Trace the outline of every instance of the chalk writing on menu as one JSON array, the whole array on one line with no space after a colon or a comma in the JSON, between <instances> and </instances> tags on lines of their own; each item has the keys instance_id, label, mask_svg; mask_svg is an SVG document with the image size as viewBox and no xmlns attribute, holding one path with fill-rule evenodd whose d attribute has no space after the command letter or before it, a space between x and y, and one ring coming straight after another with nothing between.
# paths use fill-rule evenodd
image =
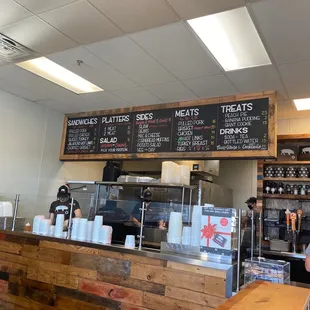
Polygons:
<instances>
[{"instance_id":1,"label":"chalk writing on menu","mask_svg":"<svg viewBox=\"0 0 310 310\"><path fill-rule=\"evenodd\" d=\"M255 100L237 102L229 104L223 104L219 105L218 118L218 124L216 150L219 151L253 150L268 150L268 111L269 103L268 98L263 99L253 99Z\"/></svg>"},{"instance_id":2,"label":"chalk writing on menu","mask_svg":"<svg viewBox=\"0 0 310 310\"><path fill-rule=\"evenodd\" d=\"M126 153L130 152L131 146L132 122L132 114L125 114L123 115L114 115L102 116L100 119L100 125L99 144L98 153Z\"/></svg>"},{"instance_id":3,"label":"chalk writing on menu","mask_svg":"<svg viewBox=\"0 0 310 310\"><path fill-rule=\"evenodd\" d=\"M171 148L172 115L172 110L152 110L154 111L143 112L135 114L134 129L134 135L132 151L135 153L144 153L169 152Z\"/></svg>"},{"instance_id":4,"label":"chalk writing on menu","mask_svg":"<svg viewBox=\"0 0 310 310\"><path fill-rule=\"evenodd\" d=\"M204 106L189 108L179 109L174 111L174 123L173 146L173 151L180 152L197 152L210 151L215 149L217 120L217 105L210 105L208 106Z\"/></svg>"},{"instance_id":5,"label":"chalk writing on menu","mask_svg":"<svg viewBox=\"0 0 310 310\"><path fill-rule=\"evenodd\" d=\"M81 154L96 153L96 145L98 130L98 123L99 125L98 117L88 117L86 118L79 118L69 119L67 123L67 129L65 149L65 154Z\"/></svg>"}]
</instances>

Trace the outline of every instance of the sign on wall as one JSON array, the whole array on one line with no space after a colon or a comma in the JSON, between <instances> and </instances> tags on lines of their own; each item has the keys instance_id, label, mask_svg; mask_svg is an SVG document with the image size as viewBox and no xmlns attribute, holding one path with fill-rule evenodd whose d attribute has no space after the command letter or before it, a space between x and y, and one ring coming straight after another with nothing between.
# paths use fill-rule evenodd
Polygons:
<instances>
[{"instance_id":1,"label":"sign on wall","mask_svg":"<svg viewBox=\"0 0 310 310\"><path fill-rule=\"evenodd\" d=\"M241 101L237 96L235 102L229 97L219 98L152 106L127 109L126 113L123 109L68 115L65 120L63 140L60 160L109 159L116 158L120 159L141 158L176 158L267 157L276 157L275 142L275 93L268 93L252 98L243 96Z\"/></svg>"}]
</instances>

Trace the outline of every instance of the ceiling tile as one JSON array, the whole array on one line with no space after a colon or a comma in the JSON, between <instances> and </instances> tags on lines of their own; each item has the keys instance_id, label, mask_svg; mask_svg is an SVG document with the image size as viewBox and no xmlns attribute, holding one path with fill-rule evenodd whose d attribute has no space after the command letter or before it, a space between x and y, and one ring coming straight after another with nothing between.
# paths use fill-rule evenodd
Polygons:
<instances>
[{"instance_id":1,"label":"ceiling tile","mask_svg":"<svg viewBox=\"0 0 310 310\"><path fill-rule=\"evenodd\" d=\"M20 4L32 12L36 14L53 9L76 1L78 0L38 0L13 0L16 2Z\"/></svg>"},{"instance_id":2,"label":"ceiling tile","mask_svg":"<svg viewBox=\"0 0 310 310\"><path fill-rule=\"evenodd\" d=\"M182 81L185 85L195 92L200 98L206 98L222 96L237 94L237 91L227 78L223 75L216 75L214 76L208 76L200 78L191 79Z\"/></svg>"},{"instance_id":3,"label":"ceiling tile","mask_svg":"<svg viewBox=\"0 0 310 310\"><path fill-rule=\"evenodd\" d=\"M161 84L157 84L148 86L145 86L145 88L158 97L162 99L166 103L170 102L181 101L197 99L198 97L188 88L178 81L174 82L170 82Z\"/></svg>"},{"instance_id":4,"label":"ceiling tile","mask_svg":"<svg viewBox=\"0 0 310 310\"><path fill-rule=\"evenodd\" d=\"M34 92L35 91L31 91L21 86L22 85L15 84L12 82L2 79L0 79L0 89L7 92L22 98L26 99L30 101L37 101L42 100L46 98L46 95Z\"/></svg>"},{"instance_id":5,"label":"ceiling tile","mask_svg":"<svg viewBox=\"0 0 310 310\"><path fill-rule=\"evenodd\" d=\"M75 113L80 112L79 109L75 108L72 107L63 102L56 101L56 100L51 99L49 100L38 101L37 104L40 104L45 106L51 109L65 114L68 113Z\"/></svg>"},{"instance_id":6,"label":"ceiling tile","mask_svg":"<svg viewBox=\"0 0 310 310\"><path fill-rule=\"evenodd\" d=\"M18 4L16 3L12 0L1 0L0 3L0 27L19 21L28 17L32 16L32 14Z\"/></svg>"},{"instance_id":7,"label":"ceiling tile","mask_svg":"<svg viewBox=\"0 0 310 310\"><path fill-rule=\"evenodd\" d=\"M165 0L125 0L88 0L94 5L125 32L130 33L136 32L156 27L177 21L178 17Z\"/></svg>"},{"instance_id":8,"label":"ceiling tile","mask_svg":"<svg viewBox=\"0 0 310 310\"><path fill-rule=\"evenodd\" d=\"M230 80L236 87L240 93L244 93L257 92L269 90L276 90L278 94L282 98L287 98L287 94L283 85L280 77L276 69L272 66L264 66L262 67L257 67L246 69L234 71L227 72L226 75Z\"/></svg>"},{"instance_id":9,"label":"ceiling tile","mask_svg":"<svg viewBox=\"0 0 310 310\"><path fill-rule=\"evenodd\" d=\"M49 54L48 58L95 84L101 87L105 90L114 90L123 89L129 87L138 86L137 84L115 69L93 54L84 48L80 47L71 49L50 55ZM84 62L79 66L77 64L77 60L81 60Z\"/></svg>"},{"instance_id":10,"label":"ceiling tile","mask_svg":"<svg viewBox=\"0 0 310 310\"><path fill-rule=\"evenodd\" d=\"M98 110L112 109L121 108L129 105L127 102L119 98L113 94L109 92L104 91L104 92L91 93L87 94L77 95L73 94L72 96L62 99L64 100L62 101L79 110L79 112L84 112Z\"/></svg>"},{"instance_id":11,"label":"ceiling tile","mask_svg":"<svg viewBox=\"0 0 310 310\"><path fill-rule=\"evenodd\" d=\"M163 101L148 91L141 87L135 87L137 88L132 88L124 90L115 91L111 92L116 95L118 97L126 101L131 105L133 106L146 105L163 103Z\"/></svg>"},{"instance_id":12,"label":"ceiling tile","mask_svg":"<svg viewBox=\"0 0 310 310\"><path fill-rule=\"evenodd\" d=\"M310 82L310 62L301 62L299 63L286 64L279 66L279 70L288 93L290 99L298 99L308 97L310 97L310 90L309 86Z\"/></svg>"},{"instance_id":13,"label":"ceiling tile","mask_svg":"<svg viewBox=\"0 0 310 310\"><path fill-rule=\"evenodd\" d=\"M81 1L50 11L40 14L40 17L51 25L66 35L80 44L85 44L115 37L124 33L119 29L102 14L91 5L85 1Z\"/></svg>"},{"instance_id":14,"label":"ceiling tile","mask_svg":"<svg viewBox=\"0 0 310 310\"><path fill-rule=\"evenodd\" d=\"M167 0L180 17L185 20L191 19L197 17L208 15L236 8L245 5L245 1L243 0L185 0Z\"/></svg>"},{"instance_id":15,"label":"ceiling tile","mask_svg":"<svg viewBox=\"0 0 310 310\"><path fill-rule=\"evenodd\" d=\"M6 66L0 67L0 78L4 79L4 80L17 85L17 87L21 86L21 87L26 89L31 92L38 93L44 99L54 99L61 98L69 96L73 93L53 83L48 81L25 70L17 66L13 65Z\"/></svg>"},{"instance_id":16,"label":"ceiling tile","mask_svg":"<svg viewBox=\"0 0 310 310\"><path fill-rule=\"evenodd\" d=\"M278 64L308 60L310 60L310 52L309 35L310 21L309 17L310 5L310 0L298 0L298 4L294 1L284 0L263 0L251 4L255 19L258 23L259 29L264 38L268 48L275 60Z\"/></svg>"},{"instance_id":17,"label":"ceiling tile","mask_svg":"<svg viewBox=\"0 0 310 310\"><path fill-rule=\"evenodd\" d=\"M64 50L76 46L76 43L49 25L43 21L36 17L31 17L21 21L0 29L0 32L23 45L39 53L44 54L52 53L58 51Z\"/></svg>"},{"instance_id":18,"label":"ceiling tile","mask_svg":"<svg viewBox=\"0 0 310 310\"><path fill-rule=\"evenodd\" d=\"M136 82L141 85L148 85L176 80L173 76L152 58L127 36L126 36L88 45L86 48L115 68Z\"/></svg>"},{"instance_id":19,"label":"ceiling tile","mask_svg":"<svg viewBox=\"0 0 310 310\"><path fill-rule=\"evenodd\" d=\"M209 52L203 45L182 22L153 29L131 35L130 37L134 40L144 49L160 63L176 76L181 79L186 79L204 76L210 74L221 74L221 69L220 68L211 57Z\"/></svg>"}]
</instances>

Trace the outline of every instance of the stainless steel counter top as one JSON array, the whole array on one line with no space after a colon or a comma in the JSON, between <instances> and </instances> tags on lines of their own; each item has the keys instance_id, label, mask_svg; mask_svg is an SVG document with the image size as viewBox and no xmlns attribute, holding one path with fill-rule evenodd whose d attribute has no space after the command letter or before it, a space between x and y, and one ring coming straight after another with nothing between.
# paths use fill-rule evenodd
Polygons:
<instances>
[{"instance_id":1,"label":"stainless steel counter top","mask_svg":"<svg viewBox=\"0 0 310 310\"><path fill-rule=\"evenodd\" d=\"M140 251L136 249L128 249L123 246L119 245L112 244L111 246L92 243L51 237L34 234L25 232L0 230L0 233L3 233L7 235L11 235L19 237L23 237L61 243L65 244L69 244L78 246L94 248L100 249L108 251L113 251L146 257L177 262L187 264L200 266L210 268L227 271L231 270L233 268L233 264L229 264L216 260L210 259L203 255L198 256L171 254L166 254L162 253L158 250L144 248L144 249Z\"/></svg>"},{"instance_id":2,"label":"stainless steel counter top","mask_svg":"<svg viewBox=\"0 0 310 310\"><path fill-rule=\"evenodd\" d=\"M282 252L266 250L262 250L262 253L266 255L269 255L278 256L291 258L302 259L306 259L306 254L298 253L286 252Z\"/></svg>"}]
</instances>

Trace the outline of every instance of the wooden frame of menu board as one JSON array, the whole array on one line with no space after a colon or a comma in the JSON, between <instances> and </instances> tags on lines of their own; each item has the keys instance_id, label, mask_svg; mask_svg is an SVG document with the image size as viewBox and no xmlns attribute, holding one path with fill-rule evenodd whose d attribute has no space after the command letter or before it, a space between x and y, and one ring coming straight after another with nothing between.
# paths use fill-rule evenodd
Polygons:
<instances>
[{"instance_id":1,"label":"wooden frame of menu board","mask_svg":"<svg viewBox=\"0 0 310 310\"><path fill-rule=\"evenodd\" d=\"M64 120L62 142L61 147L60 160L65 161L101 160L114 159L120 159L124 160L129 159L195 159L199 158L202 159L209 158L213 159L230 158L275 158L277 154L277 141L276 136L277 130L276 126L277 114L277 101L275 91L267 91L263 92L247 94L241 95L218 97L188 101L154 105L150 106L143 106L99 111L71 114L67 114ZM160 110L163 111L167 109L184 109L194 107L200 108L212 105L231 104L238 104L238 102L244 102L257 99L268 99L268 140L265 149L245 150L236 150L232 151L222 150L181 152L180 151L168 152L138 153L140 152L112 153L103 153L69 154L65 152L68 122L72 118L80 118L118 115L128 113L153 112Z\"/></svg>"}]
</instances>

